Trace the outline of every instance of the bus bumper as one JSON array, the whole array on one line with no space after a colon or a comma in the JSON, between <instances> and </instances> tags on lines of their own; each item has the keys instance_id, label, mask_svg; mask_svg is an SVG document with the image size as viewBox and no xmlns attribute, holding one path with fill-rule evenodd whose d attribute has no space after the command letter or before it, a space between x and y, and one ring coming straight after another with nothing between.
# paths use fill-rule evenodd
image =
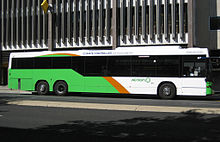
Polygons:
<instances>
[{"instance_id":1,"label":"bus bumper","mask_svg":"<svg viewBox=\"0 0 220 142\"><path fill-rule=\"evenodd\" d=\"M214 90L212 88L212 82L206 82L206 95L208 96L209 95L213 95L214 94Z\"/></svg>"}]
</instances>

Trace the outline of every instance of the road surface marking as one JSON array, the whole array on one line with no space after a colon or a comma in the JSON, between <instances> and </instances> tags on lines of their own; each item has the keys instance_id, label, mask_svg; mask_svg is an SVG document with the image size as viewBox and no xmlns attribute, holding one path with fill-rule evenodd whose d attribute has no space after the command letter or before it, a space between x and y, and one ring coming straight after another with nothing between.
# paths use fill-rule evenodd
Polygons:
<instances>
[{"instance_id":1,"label":"road surface marking","mask_svg":"<svg viewBox=\"0 0 220 142\"><path fill-rule=\"evenodd\" d=\"M107 110L112 110L127 111L131 111L150 112L162 112L179 113L190 112L195 113L214 114L220 114L220 108L209 108L189 107L184 107L164 106L155 106L139 105L135 105L115 104L111 104L91 103L84 103L70 102L66 102L46 101L37 101L26 100L22 101L13 101L6 103L11 105L30 106L49 107L71 108L82 109L88 109Z\"/></svg>"}]
</instances>

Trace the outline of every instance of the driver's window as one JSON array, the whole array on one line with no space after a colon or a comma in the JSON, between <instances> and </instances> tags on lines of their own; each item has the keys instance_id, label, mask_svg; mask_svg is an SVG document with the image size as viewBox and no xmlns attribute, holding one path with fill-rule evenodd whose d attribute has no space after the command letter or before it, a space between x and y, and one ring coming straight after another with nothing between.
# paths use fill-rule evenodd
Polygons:
<instances>
[{"instance_id":1,"label":"driver's window","mask_svg":"<svg viewBox=\"0 0 220 142\"><path fill-rule=\"evenodd\" d=\"M206 67L205 62L184 62L183 72L183 76L197 77L201 77L205 76L206 72Z\"/></svg>"}]
</instances>

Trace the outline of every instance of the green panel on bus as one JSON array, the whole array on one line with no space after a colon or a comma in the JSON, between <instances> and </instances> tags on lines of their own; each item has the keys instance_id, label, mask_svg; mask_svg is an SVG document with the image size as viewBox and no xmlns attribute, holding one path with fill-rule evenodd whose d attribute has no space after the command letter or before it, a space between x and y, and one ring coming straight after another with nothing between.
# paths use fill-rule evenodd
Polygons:
<instances>
[{"instance_id":1,"label":"green panel on bus","mask_svg":"<svg viewBox=\"0 0 220 142\"><path fill-rule=\"evenodd\" d=\"M63 80L67 82L68 86L68 91L71 92L90 92L99 93L103 92L108 93L119 93L111 84L102 77L85 77L71 69L24 69L26 70L20 69L10 69L9 72L9 88L14 89L19 89L18 79L19 80L20 78L20 89L23 90L34 91L35 89L35 84L40 80L44 80L48 82L50 88L48 89L53 92L53 87L55 82L59 80Z\"/></svg>"}]
</instances>

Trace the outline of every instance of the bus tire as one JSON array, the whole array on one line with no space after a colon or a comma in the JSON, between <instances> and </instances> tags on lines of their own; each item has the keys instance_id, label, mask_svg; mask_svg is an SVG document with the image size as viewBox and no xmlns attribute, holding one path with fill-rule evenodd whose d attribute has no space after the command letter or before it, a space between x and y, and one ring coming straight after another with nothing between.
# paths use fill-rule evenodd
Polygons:
<instances>
[{"instance_id":1,"label":"bus tire","mask_svg":"<svg viewBox=\"0 0 220 142\"><path fill-rule=\"evenodd\" d=\"M56 95L62 96L67 94L68 90L68 86L66 82L62 81L59 81L55 83L54 87L54 91Z\"/></svg>"},{"instance_id":2,"label":"bus tire","mask_svg":"<svg viewBox=\"0 0 220 142\"><path fill-rule=\"evenodd\" d=\"M47 82L45 81L41 81L37 84L36 88L36 92L37 90L38 95L44 95L48 94L49 90L49 86Z\"/></svg>"},{"instance_id":3,"label":"bus tire","mask_svg":"<svg viewBox=\"0 0 220 142\"><path fill-rule=\"evenodd\" d=\"M165 83L163 84L159 87L159 89L158 94L160 98L165 99L171 99L175 98L176 94L176 87L171 83Z\"/></svg>"}]
</instances>

